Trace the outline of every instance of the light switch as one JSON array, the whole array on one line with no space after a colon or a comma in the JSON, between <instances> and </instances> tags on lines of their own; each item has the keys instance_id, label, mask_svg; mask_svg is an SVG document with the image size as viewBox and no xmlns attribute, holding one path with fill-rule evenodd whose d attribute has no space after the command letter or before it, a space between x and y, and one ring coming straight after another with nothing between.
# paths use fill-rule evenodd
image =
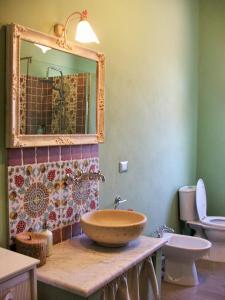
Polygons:
<instances>
[{"instance_id":1,"label":"light switch","mask_svg":"<svg viewBox=\"0 0 225 300\"><path fill-rule=\"evenodd\" d=\"M119 164L119 172L121 173L129 171L128 170L128 161L120 161Z\"/></svg>"}]
</instances>

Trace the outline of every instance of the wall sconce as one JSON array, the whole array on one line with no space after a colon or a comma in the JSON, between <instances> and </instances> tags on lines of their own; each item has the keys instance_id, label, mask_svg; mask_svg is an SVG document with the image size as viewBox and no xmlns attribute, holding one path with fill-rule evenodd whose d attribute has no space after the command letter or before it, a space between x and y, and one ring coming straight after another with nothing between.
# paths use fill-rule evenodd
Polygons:
<instances>
[{"instance_id":1,"label":"wall sconce","mask_svg":"<svg viewBox=\"0 0 225 300\"><path fill-rule=\"evenodd\" d=\"M64 38L64 44L67 45L67 27L69 22L74 15L78 15L79 17L79 21L77 25L75 37L75 40L81 43L89 43L94 42L99 44L99 41L96 35L91 26L87 20L87 16L88 14L87 10L85 10L81 12L73 12L66 20L65 25L59 24L55 24L54 27L54 32L57 37Z\"/></svg>"}]
</instances>

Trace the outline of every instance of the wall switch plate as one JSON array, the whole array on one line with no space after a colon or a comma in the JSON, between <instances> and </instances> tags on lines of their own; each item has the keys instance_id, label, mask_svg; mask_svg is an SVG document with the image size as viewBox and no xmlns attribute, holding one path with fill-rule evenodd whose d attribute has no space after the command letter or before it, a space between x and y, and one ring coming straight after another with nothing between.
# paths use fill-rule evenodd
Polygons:
<instances>
[{"instance_id":1,"label":"wall switch plate","mask_svg":"<svg viewBox=\"0 0 225 300\"><path fill-rule=\"evenodd\" d=\"M128 170L128 161L120 161L119 164L119 172L121 173L129 171Z\"/></svg>"}]
</instances>

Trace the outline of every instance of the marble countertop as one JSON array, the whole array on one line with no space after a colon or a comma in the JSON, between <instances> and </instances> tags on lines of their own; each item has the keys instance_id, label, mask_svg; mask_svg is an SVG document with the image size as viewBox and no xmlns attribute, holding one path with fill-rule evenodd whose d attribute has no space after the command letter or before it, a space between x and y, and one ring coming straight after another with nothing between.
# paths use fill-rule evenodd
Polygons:
<instances>
[{"instance_id":1,"label":"marble countertop","mask_svg":"<svg viewBox=\"0 0 225 300\"><path fill-rule=\"evenodd\" d=\"M39 260L20 254L3 248L0 248L0 283L7 280L12 277L17 275L30 269L31 269L39 263Z\"/></svg>"},{"instance_id":2,"label":"marble countertop","mask_svg":"<svg viewBox=\"0 0 225 300\"><path fill-rule=\"evenodd\" d=\"M127 246L118 248L108 248L99 246L84 235L82 235L53 246L53 254L47 259L47 263L43 266L37 269L37 277L39 281L62 289L83 297L87 297L93 294L117 277L147 257L160 248L160 247L167 242L163 239L142 236L138 239L129 243Z\"/></svg>"}]
</instances>

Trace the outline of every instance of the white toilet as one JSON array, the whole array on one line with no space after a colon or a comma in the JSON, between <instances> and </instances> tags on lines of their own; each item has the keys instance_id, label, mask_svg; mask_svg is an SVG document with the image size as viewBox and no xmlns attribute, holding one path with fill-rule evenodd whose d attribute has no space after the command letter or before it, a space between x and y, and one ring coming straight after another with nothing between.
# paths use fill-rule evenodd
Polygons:
<instances>
[{"instance_id":1,"label":"white toilet","mask_svg":"<svg viewBox=\"0 0 225 300\"><path fill-rule=\"evenodd\" d=\"M211 243L205 239L177 234L169 233L164 233L163 238L167 239L168 242L164 245L162 250L165 257L165 269L164 280L171 283L182 285L190 286L194 286L199 283L195 263L196 260L202 257L207 254L210 247L211 247Z\"/></svg>"},{"instance_id":2,"label":"white toilet","mask_svg":"<svg viewBox=\"0 0 225 300\"><path fill-rule=\"evenodd\" d=\"M189 227L195 230L195 236L202 237L207 239L213 244L206 259L219 262L225 262L225 217L213 216L207 216L207 200L205 186L203 180L199 179L196 186L186 186L179 189L180 218L187 223Z\"/></svg>"}]
</instances>

